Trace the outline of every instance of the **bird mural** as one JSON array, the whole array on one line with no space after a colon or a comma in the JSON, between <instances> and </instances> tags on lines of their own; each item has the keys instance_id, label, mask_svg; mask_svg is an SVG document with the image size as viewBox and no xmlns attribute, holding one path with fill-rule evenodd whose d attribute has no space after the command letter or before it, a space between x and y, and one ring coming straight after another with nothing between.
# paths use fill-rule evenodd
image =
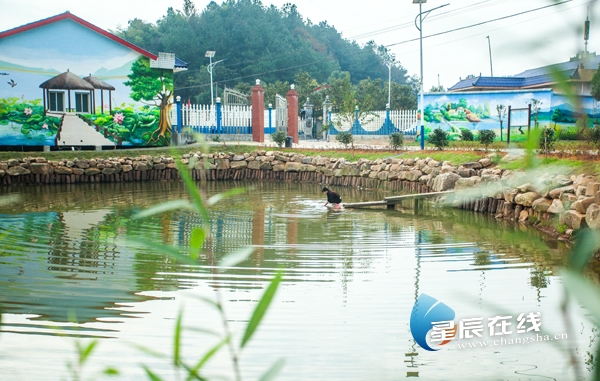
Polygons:
<instances>
[{"instance_id":1,"label":"bird mural","mask_svg":"<svg viewBox=\"0 0 600 381\"><path fill-rule=\"evenodd\" d=\"M15 86L16 88L17 84L12 78L11 80L7 82L10 86L14 88Z\"/></svg>"}]
</instances>

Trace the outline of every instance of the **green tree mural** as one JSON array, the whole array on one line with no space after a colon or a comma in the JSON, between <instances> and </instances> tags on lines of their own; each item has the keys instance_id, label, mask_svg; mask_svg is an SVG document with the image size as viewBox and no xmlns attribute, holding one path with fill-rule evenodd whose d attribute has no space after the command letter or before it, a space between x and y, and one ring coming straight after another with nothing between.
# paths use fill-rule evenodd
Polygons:
<instances>
[{"instance_id":1,"label":"green tree mural","mask_svg":"<svg viewBox=\"0 0 600 381\"><path fill-rule=\"evenodd\" d=\"M150 68L149 59L146 57L141 57L132 64L131 72L128 76L129 80L124 83L127 86L131 87L131 98L137 101L155 102L153 104L159 107L160 111L159 123L158 127L150 136L146 145L166 145L170 137L171 129L171 124L170 113L172 105L173 85L173 73L169 70L156 69Z\"/></svg>"}]
</instances>

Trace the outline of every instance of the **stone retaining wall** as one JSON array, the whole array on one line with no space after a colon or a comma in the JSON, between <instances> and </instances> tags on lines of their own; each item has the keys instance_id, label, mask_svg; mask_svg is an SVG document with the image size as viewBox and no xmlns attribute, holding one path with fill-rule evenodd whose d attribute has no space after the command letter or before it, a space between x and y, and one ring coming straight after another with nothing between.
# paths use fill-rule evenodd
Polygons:
<instances>
[{"instance_id":1,"label":"stone retaining wall","mask_svg":"<svg viewBox=\"0 0 600 381\"><path fill-rule=\"evenodd\" d=\"M259 150L247 154L218 153L212 154L192 153L183 155L182 162L193 166L192 177L199 181L240 180L271 181L297 181L363 188L377 188L414 193L424 193L434 191L458 190L452 206L482 213L492 214L496 217L535 224L544 223L556 217L567 234L571 234L573 230L588 226L594 228L600 227L600 181L592 176L570 176L546 174L530 182L522 172L516 172L495 168L491 156L459 166L430 159L379 159L374 161L363 159L353 162L319 156L309 157L292 153ZM42 157L0 162L0 185L25 184L85 183L180 180L173 157L140 156L103 159L92 159L49 161Z\"/></svg>"}]
</instances>

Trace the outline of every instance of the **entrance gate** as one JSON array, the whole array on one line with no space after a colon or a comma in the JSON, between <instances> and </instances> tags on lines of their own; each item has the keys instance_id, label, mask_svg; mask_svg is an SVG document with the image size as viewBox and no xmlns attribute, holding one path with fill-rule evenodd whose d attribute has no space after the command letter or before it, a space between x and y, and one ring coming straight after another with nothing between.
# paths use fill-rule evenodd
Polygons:
<instances>
[{"instance_id":1,"label":"entrance gate","mask_svg":"<svg viewBox=\"0 0 600 381\"><path fill-rule=\"evenodd\" d=\"M276 131L284 131L287 136L288 130L288 104L286 99L278 94L276 94L275 106L276 113L275 118L276 124L275 122Z\"/></svg>"}]
</instances>

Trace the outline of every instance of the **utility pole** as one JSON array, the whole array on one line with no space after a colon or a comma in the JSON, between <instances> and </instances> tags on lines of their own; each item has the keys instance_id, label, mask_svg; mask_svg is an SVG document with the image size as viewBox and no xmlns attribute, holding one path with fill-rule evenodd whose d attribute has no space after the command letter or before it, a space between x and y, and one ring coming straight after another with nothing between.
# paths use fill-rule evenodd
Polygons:
<instances>
[{"instance_id":1,"label":"utility pole","mask_svg":"<svg viewBox=\"0 0 600 381\"><path fill-rule=\"evenodd\" d=\"M486 38L488 39L489 53L490 61L490 65L491 75L493 78L493 74L492 57L491 44L489 34Z\"/></svg>"}]
</instances>

